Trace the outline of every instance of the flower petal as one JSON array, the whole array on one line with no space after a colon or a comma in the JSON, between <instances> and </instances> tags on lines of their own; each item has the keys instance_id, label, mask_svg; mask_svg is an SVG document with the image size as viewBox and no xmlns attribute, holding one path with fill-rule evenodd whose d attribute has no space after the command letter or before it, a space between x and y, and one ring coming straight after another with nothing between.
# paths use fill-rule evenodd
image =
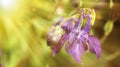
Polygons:
<instances>
[{"instance_id":1,"label":"flower petal","mask_svg":"<svg viewBox=\"0 0 120 67\"><path fill-rule=\"evenodd\" d=\"M67 21L63 24L61 28L64 30L68 33L69 33L73 30L74 26L72 22L76 20L72 18L71 19Z\"/></svg>"},{"instance_id":2,"label":"flower petal","mask_svg":"<svg viewBox=\"0 0 120 67\"><path fill-rule=\"evenodd\" d=\"M80 30L82 31L79 31L79 33L78 37L82 42L86 43L88 39L89 34L84 30Z\"/></svg>"},{"instance_id":3,"label":"flower petal","mask_svg":"<svg viewBox=\"0 0 120 67\"><path fill-rule=\"evenodd\" d=\"M69 42L72 43L73 43L73 42L76 38L75 34L77 33L73 31L69 34Z\"/></svg>"},{"instance_id":4,"label":"flower petal","mask_svg":"<svg viewBox=\"0 0 120 67\"><path fill-rule=\"evenodd\" d=\"M62 47L67 40L68 40L69 36L68 34L64 34L58 43L57 50L58 53Z\"/></svg>"},{"instance_id":5,"label":"flower petal","mask_svg":"<svg viewBox=\"0 0 120 67\"><path fill-rule=\"evenodd\" d=\"M92 20L90 15L89 14L85 14L83 17L85 18L83 19L88 18L88 21L87 21L85 26L82 28L88 33L90 33L91 24L91 20Z\"/></svg>"},{"instance_id":6,"label":"flower petal","mask_svg":"<svg viewBox=\"0 0 120 67\"><path fill-rule=\"evenodd\" d=\"M77 41L73 41L75 42L71 44L72 43L69 43L66 45L66 49L67 53L71 54L76 61L80 63L81 63L81 58L83 54L86 50L86 48L84 48L84 43L83 45L82 41L81 41L75 40Z\"/></svg>"},{"instance_id":7,"label":"flower petal","mask_svg":"<svg viewBox=\"0 0 120 67\"><path fill-rule=\"evenodd\" d=\"M54 55L59 52L64 44L67 40L68 38L68 34L64 34L59 41L60 42L55 43L51 46L52 50L52 56L56 56Z\"/></svg>"},{"instance_id":8,"label":"flower petal","mask_svg":"<svg viewBox=\"0 0 120 67\"><path fill-rule=\"evenodd\" d=\"M97 55L96 56L99 60L99 58L101 54L101 46L99 41L96 37L92 36L89 36L88 44L90 45L88 45L90 52L91 52Z\"/></svg>"},{"instance_id":9,"label":"flower petal","mask_svg":"<svg viewBox=\"0 0 120 67\"><path fill-rule=\"evenodd\" d=\"M79 17L77 21L76 22L75 27L78 28L79 28L80 24L83 19L82 17Z\"/></svg>"}]
</instances>

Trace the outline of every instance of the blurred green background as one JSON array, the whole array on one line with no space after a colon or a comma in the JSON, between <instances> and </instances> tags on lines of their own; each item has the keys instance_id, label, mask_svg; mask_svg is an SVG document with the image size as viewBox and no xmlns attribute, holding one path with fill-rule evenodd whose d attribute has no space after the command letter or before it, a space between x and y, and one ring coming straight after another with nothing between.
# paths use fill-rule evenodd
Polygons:
<instances>
[{"instance_id":1,"label":"blurred green background","mask_svg":"<svg viewBox=\"0 0 120 67\"><path fill-rule=\"evenodd\" d=\"M120 67L120 18L120 0L0 0L0 67ZM99 60L96 59L95 55L87 51L83 56L82 59L82 64L77 64L71 56L65 52L65 48L62 49L60 53L59 53L54 57L51 56L51 51L50 47L47 46L46 40L46 36L47 32L53 24L57 21L60 16L68 17L74 10L78 9L81 8L90 8L95 9L96 15L96 19L94 24L92 27L92 34L96 35L100 40L101 42L102 50L102 54Z\"/></svg>"}]
</instances>

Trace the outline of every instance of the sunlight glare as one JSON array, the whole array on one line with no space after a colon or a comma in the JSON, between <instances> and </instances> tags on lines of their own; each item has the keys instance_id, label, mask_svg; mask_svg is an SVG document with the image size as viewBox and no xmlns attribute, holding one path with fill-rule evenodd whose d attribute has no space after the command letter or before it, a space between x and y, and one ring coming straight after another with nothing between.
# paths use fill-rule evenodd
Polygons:
<instances>
[{"instance_id":1,"label":"sunlight glare","mask_svg":"<svg viewBox=\"0 0 120 67\"><path fill-rule=\"evenodd\" d=\"M13 9L14 9L17 4L16 0L1 0L0 6L1 4L2 9L8 9L6 10Z\"/></svg>"}]
</instances>

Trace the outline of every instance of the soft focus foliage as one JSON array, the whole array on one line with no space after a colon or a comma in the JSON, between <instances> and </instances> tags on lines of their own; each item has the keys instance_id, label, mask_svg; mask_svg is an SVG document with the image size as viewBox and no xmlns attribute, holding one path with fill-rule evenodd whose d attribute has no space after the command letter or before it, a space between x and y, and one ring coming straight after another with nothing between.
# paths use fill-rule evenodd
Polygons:
<instances>
[{"instance_id":1,"label":"soft focus foliage","mask_svg":"<svg viewBox=\"0 0 120 67\"><path fill-rule=\"evenodd\" d=\"M111 21L107 21L104 27L105 35L107 35L112 31L114 22Z\"/></svg>"},{"instance_id":2,"label":"soft focus foliage","mask_svg":"<svg viewBox=\"0 0 120 67\"><path fill-rule=\"evenodd\" d=\"M70 0L0 0L0 67L79 67L120 67L119 60L120 62L120 43L119 45L120 37L120 23L119 17L120 19L120 11L119 6L120 8L120 2L119 0ZM95 56L88 52L84 55L82 61L84 63L80 65L74 62L71 56L70 56L63 50L53 58L51 55L51 51L49 47L47 46L46 42L46 38L47 32L52 25L57 21L60 16L69 17L75 9L76 10L83 7L84 8L90 8L95 9L96 15L95 23L94 24L92 28L92 34L96 35L101 41L102 43L102 54L100 59L96 60ZM115 26L112 27L108 25L110 24L107 25L107 29L109 29L112 31L106 36L104 33L104 27L108 20L114 21L111 23ZM112 1L113 5L110 6L111 1Z\"/></svg>"}]
</instances>

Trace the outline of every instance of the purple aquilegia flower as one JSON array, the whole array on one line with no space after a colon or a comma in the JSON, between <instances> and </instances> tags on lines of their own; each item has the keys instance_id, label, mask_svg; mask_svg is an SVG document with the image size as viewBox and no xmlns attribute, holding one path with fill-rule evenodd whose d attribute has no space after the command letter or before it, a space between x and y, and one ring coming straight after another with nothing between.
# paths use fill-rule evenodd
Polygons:
<instances>
[{"instance_id":1,"label":"purple aquilegia flower","mask_svg":"<svg viewBox=\"0 0 120 67\"><path fill-rule=\"evenodd\" d=\"M60 19L56 24L52 26L48 33L47 38L47 42L50 47L51 45L52 51L52 55L55 56L55 54L59 52L64 44L66 44L65 46L67 53L68 53L73 56L73 57L77 62L81 63L81 58L83 54L84 54L87 49L91 52L97 55L95 56L98 58L99 58L101 53L101 48L99 40L95 37L96 36L90 35L90 33L91 25L93 17L92 16L92 10L90 9L84 8L86 9L81 9L79 18L78 19L72 18L71 18L67 20L66 20L63 18ZM87 20L87 22L83 22L86 18Z\"/></svg>"}]
</instances>

